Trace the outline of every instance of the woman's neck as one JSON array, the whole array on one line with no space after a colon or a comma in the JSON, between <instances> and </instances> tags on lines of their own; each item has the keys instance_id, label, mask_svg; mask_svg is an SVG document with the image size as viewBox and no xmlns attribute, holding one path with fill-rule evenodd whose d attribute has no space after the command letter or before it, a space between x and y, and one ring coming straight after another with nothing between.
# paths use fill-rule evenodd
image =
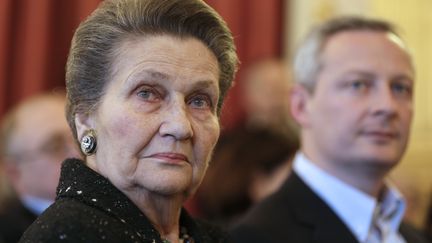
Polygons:
<instances>
[{"instance_id":1,"label":"woman's neck","mask_svg":"<svg viewBox=\"0 0 432 243\"><path fill-rule=\"evenodd\" d=\"M142 193L141 190L138 194L135 190L135 192L131 192L128 196L134 203L144 214L149 220L153 226L159 233L163 239L167 240L171 243L175 243L179 242L180 228L180 216L182 205L185 199L183 195L176 196L176 195L171 196L167 196L155 194L150 192L146 193Z\"/></svg>"}]
</instances>

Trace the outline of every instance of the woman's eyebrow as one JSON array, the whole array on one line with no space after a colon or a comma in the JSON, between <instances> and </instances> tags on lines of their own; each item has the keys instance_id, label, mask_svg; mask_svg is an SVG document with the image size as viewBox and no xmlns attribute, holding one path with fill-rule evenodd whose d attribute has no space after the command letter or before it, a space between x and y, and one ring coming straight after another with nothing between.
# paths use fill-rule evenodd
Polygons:
<instances>
[{"instance_id":1,"label":"woman's eyebrow","mask_svg":"<svg viewBox=\"0 0 432 243\"><path fill-rule=\"evenodd\" d=\"M137 78L149 78L151 82L152 81L167 81L173 78L168 74L162 72L149 69L147 69L135 73L130 76L129 76L128 80L131 79L133 80ZM213 81L209 79L204 79L206 80L200 80L196 82L195 81L194 87L203 88L207 88L215 85Z\"/></svg>"},{"instance_id":2,"label":"woman's eyebrow","mask_svg":"<svg viewBox=\"0 0 432 243\"><path fill-rule=\"evenodd\" d=\"M167 74L158 71L146 69L147 70L141 70L130 75L125 79L123 84L127 87L134 87L139 83L143 81L153 83L166 83L171 77Z\"/></svg>"},{"instance_id":3,"label":"woman's eyebrow","mask_svg":"<svg viewBox=\"0 0 432 243\"><path fill-rule=\"evenodd\" d=\"M194 88L197 89L203 89L208 88L216 85L213 84L215 83L210 80L202 80L194 83Z\"/></svg>"},{"instance_id":4,"label":"woman's eyebrow","mask_svg":"<svg viewBox=\"0 0 432 243\"><path fill-rule=\"evenodd\" d=\"M135 73L131 75L128 79L135 79L139 77L144 77L149 78L153 80L162 81L166 81L170 79L170 77L168 74L153 70L149 69L151 70L146 69Z\"/></svg>"}]
</instances>

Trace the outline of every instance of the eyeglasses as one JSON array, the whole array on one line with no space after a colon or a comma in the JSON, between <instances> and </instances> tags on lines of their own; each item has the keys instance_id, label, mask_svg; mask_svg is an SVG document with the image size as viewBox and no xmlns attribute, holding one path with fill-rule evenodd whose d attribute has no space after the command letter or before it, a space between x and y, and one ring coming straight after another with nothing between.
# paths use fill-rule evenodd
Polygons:
<instances>
[{"instance_id":1,"label":"eyeglasses","mask_svg":"<svg viewBox=\"0 0 432 243\"><path fill-rule=\"evenodd\" d=\"M59 132L53 134L49 137L43 142L41 144L38 148L31 150L15 151L11 156L15 157L18 161L26 161L33 160L37 157L41 157L58 158L62 159L64 158L73 151L76 150L74 146L72 137L70 135L66 135Z\"/></svg>"}]
</instances>

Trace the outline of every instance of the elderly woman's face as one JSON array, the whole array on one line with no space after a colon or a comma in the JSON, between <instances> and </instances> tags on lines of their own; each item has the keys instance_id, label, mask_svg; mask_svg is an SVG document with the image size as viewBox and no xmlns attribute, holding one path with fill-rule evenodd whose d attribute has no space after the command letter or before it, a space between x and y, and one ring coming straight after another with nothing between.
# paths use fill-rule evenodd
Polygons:
<instances>
[{"instance_id":1,"label":"elderly woman's face","mask_svg":"<svg viewBox=\"0 0 432 243\"><path fill-rule=\"evenodd\" d=\"M181 39L166 35L134 38L123 41L114 60L112 79L107 85L105 94L102 98L97 110L91 117L97 136L98 146L96 155L88 158L88 165L107 178L122 191L131 191L142 190L167 195L182 193L188 194L196 189L204 176L210 157L220 131L216 108L219 95L218 77L219 71L217 60L211 51L201 42L193 38Z\"/></svg>"}]
</instances>

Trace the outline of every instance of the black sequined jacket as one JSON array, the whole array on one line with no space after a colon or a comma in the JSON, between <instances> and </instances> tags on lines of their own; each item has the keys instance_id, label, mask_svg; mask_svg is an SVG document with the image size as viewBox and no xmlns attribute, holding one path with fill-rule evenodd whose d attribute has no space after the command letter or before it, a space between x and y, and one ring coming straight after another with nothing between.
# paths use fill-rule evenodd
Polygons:
<instances>
[{"instance_id":1,"label":"black sequined jacket","mask_svg":"<svg viewBox=\"0 0 432 243\"><path fill-rule=\"evenodd\" d=\"M57 190L57 197L55 203L46 210L25 232L20 242L117 242L121 243L132 242L161 243L163 242L159 234L146 217L128 198L105 178L87 167L84 162L76 159L69 159L63 162L59 186ZM180 225L186 228L194 243L228 242L226 236L217 228L206 223L193 220L183 209L180 219Z\"/></svg>"},{"instance_id":2,"label":"black sequined jacket","mask_svg":"<svg viewBox=\"0 0 432 243\"><path fill-rule=\"evenodd\" d=\"M10 242L17 242L20 238L25 230L37 219L37 215L32 212L24 206L20 200L14 197L13 198L2 202L0 214L0 243L3 242L9 243Z\"/></svg>"}]
</instances>

